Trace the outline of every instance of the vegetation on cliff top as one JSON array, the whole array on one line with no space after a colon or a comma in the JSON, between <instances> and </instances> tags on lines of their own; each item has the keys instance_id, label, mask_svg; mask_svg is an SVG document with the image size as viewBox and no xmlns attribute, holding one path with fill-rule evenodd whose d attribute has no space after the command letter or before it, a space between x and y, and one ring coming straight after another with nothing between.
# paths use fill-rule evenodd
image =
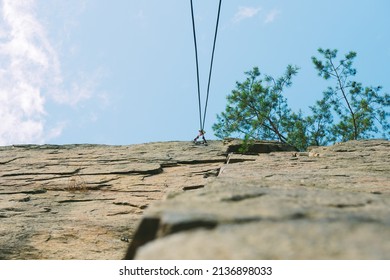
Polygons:
<instances>
[{"instance_id":1,"label":"vegetation on cliff top","mask_svg":"<svg viewBox=\"0 0 390 280\"><path fill-rule=\"evenodd\" d=\"M305 117L301 110L294 112L288 105L287 100L283 95L284 89L292 85L292 78L298 74L299 66L288 65L284 74L276 79L268 75L263 75L257 66L245 73L247 77L244 82L236 82L236 87L227 97L226 110L217 116L217 122L212 126L217 137L221 138L237 136L248 141L255 139L274 140L290 144L301 150L313 145L326 145L341 141L364 139L375 137L380 133L385 139L390 137L390 127L389 120L390 94L380 92L382 87L364 86L359 82L353 79L357 72L352 63L356 57L356 52L350 52L337 62L337 50L319 48L318 51L322 58L312 57L312 61L319 76L329 81L330 85L323 93L323 97L310 107L311 114Z\"/></svg>"}]
</instances>

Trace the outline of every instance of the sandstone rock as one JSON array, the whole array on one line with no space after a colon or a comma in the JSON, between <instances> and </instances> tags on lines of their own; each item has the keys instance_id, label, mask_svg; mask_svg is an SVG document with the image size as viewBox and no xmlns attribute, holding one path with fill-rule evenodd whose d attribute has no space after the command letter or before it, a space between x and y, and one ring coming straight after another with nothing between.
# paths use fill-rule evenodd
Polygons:
<instances>
[{"instance_id":1,"label":"sandstone rock","mask_svg":"<svg viewBox=\"0 0 390 280\"><path fill-rule=\"evenodd\" d=\"M221 142L212 142L206 147L199 147L183 142L154 143L129 146L81 145L21 145L9 147L0 147L0 259L122 259L125 251L144 210L154 201L163 199L168 193L177 192L203 187L209 179L217 175L221 164L226 160L225 148Z\"/></svg>"},{"instance_id":2,"label":"sandstone rock","mask_svg":"<svg viewBox=\"0 0 390 280\"><path fill-rule=\"evenodd\" d=\"M306 153L287 152L253 155L253 160L224 165L218 177L208 182L205 188L192 192L180 193L165 200L156 203L145 213L139 230L142 231L143 224L155 225L148 228L155 231L151 240L136 241L130 246L126 257L140 259L390 259L390 142L381 140L353 141L329 147L319 147L312 150L316 155L311 157Z\"/></svg>"},{"instance_id":3,"label":"sandstone rock","mask_svg":"<svg viewBox=\"0 0 390 280\"><path fill-rule=\"evenodd\" d=\"M20 145L0 148L0 259L121 259L127 254L127 258L150 259L249 259L253 258L274 259L330 258L389 259L390 195L390 146L388 141L378 140L348 142L329 147L313 147L310 152L303 153L276 142L259 142L256 149L245 155L237 154L238 140L210 141L209 146L196 146L189 142L171 142L124 146L88 145Z\"/></svg>"}]
</instances>

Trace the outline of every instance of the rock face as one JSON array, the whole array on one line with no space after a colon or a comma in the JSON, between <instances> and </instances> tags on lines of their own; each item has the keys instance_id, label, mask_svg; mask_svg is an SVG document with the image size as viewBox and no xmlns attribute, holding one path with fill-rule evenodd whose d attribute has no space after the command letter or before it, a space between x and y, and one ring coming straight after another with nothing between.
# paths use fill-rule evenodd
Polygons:
<instances>
[{"instance_id":1,"label":"rock face","mask_svg":"<svg viewBox=\"0 0 390 280\"><path fill-rule=\"evenodd\" d=\"M51 145L39 146L26 145L22 146L0 147L0 259L122 259L142 214L151 202L163 199L167 193L180 192L203 187L208 180L217 175L220 167L227 159L223 152L225 148L221 142L215 142L206 147L195 146L189 143L169 142L129 146L112 146L78 145L56 146Z\"/></svg>"},{"instance_id":2,"label":"rock face","mask_svg":"<svg viewBox=\"0 0 390 280\"><path fill-rule=\"evenodd\" d=\"M140 233L149 232L148 239L142 239L142 235L136 234L125 258L148 259L390 259L390 141L372 140L370 141L353 141L329 147L316 148L307 153L291 152L270 153L253 156L252 161L246 155L246 161L223 166L218 177L208 182L205 188L193 192L179 193L153 205L145 214L139 229Z\"/></svg>"},{"instance_id":3,"label":"rock face","mask_svg":"<svg viewBox=\"0 0 390 280\"><path fill-rule=\"evenodd\" d=\"M0 147L0 259L121 259L125 257L131 259L326 259L390 259L390 142L380 140L349 142L329 147L320 147L302 154L289 147L273 142L258 142L247 155L237 154L237 141L213 141L206 147L184 142L154 143L128 146L72 145L58 146L52 145L36 146L32 145Z\"/></svg>"}]
</instances>

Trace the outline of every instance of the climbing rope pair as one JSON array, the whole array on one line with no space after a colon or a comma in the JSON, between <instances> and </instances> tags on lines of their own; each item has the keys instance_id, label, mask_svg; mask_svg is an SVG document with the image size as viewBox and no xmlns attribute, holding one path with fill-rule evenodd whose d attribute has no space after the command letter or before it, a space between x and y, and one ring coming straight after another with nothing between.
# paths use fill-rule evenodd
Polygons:
<instances>
[{"instance_id":1,"label":"climbing rope pair","mask_svg":"<svg viewBox=\"0 0 390 280\"><path fill-rule=\"evenodd\" d=\"M197 47L196 30L194 15L193 0L190 0L191 9L192 23L193 34L194 42L195 55L196 67L197 81L198 103L199 115L200 127L198 136L194 139L194 143L208 144L204 136L206 131L204 131L206 115L209 97L210 88L214 57L215 49L218 31L221 7L222 0L219 0L219 3L216 24L215 29L213 46L212 51L209 72L207 90L206 99L204 108L202 116L201 94L199 70L198 53ZM203 142L198 142L198 138L202 137Z\"/></svg>"}]
</instances>

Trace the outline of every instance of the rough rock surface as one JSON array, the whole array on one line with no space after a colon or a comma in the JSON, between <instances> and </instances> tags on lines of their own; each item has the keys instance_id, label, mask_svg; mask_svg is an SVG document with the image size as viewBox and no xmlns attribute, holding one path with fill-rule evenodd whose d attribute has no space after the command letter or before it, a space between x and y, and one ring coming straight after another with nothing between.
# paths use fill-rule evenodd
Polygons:
<instances>
[{"instance_id":1,"label":"rough rock surface","mask_svg":"<svg viewBox=\"0 0 390 280\"><path fill-rule=\"evenodd\" d=\"M382 140L352 141L329 147L316 148L307 153L285 152L253 155L251 162L248 155L245 162L226 164L221 168L219 176L208 182L205 188L191 192L177 193L166 200L156 203L145 213L141 224L127 253L126 258L147 259L390 259L390 142ZM235 155L231 155L229 160L234 161Z\"/></svg>"},{"instance_id":2,"label":"rough rock surface","mask_svg":"<svg viewBox=\"0 0 390 280\"><path fill-rule=\"evenodd\" d=\"M238 259L269 258L273 259L328 258L390 258L390 145L388 141L375 140L371 141L354 141L333 146L316 148L307 153L300 153L274 142L258 142L249 155L237 155L237 142L213 141L206 147L184 142L155 143L127 146L81 145L43 146L27 145L0 147L0 259L121 259L127 254L127 258L150 259Z\"/></svg>"},{"instance_id":3,"label":"rough rock surface","mask_svg":"<svg viewBox=\"0 0 390 280\"><path fill-rule=\"evenodd\" d=\"M86 145L66 145L62 146L52 145L22 145L6 147L0 147L0 259L122 259L144 210L155 200L162 200L169 193L181 192L202 188L212 178L218 175L220 168L226 160L226 150L229 146L219 141L211 141L209 146L197 146L187 142L172 142L125 146ZM264 143L258 146L273 147L275 151L281 147L279 143Z\"/></svg>"},{"instance_id":4,"label":"rough rock surface","mask_svg":"<svg viewBox=\"0 0 390 280\"><path fill-rule=\"evenodd\" d=\"M212 142L208 147L196 146L188 142L166 142L127 146L81 145L66 145L62 146L50 145L24 145L5 147L0 147L0 259L122 259L143 212L151 202L163 199L167 193L181 192L203 187L208 180L217 175L220 167L226 161L225 148L222 142Z\"/></svg>"}]
</instances>

